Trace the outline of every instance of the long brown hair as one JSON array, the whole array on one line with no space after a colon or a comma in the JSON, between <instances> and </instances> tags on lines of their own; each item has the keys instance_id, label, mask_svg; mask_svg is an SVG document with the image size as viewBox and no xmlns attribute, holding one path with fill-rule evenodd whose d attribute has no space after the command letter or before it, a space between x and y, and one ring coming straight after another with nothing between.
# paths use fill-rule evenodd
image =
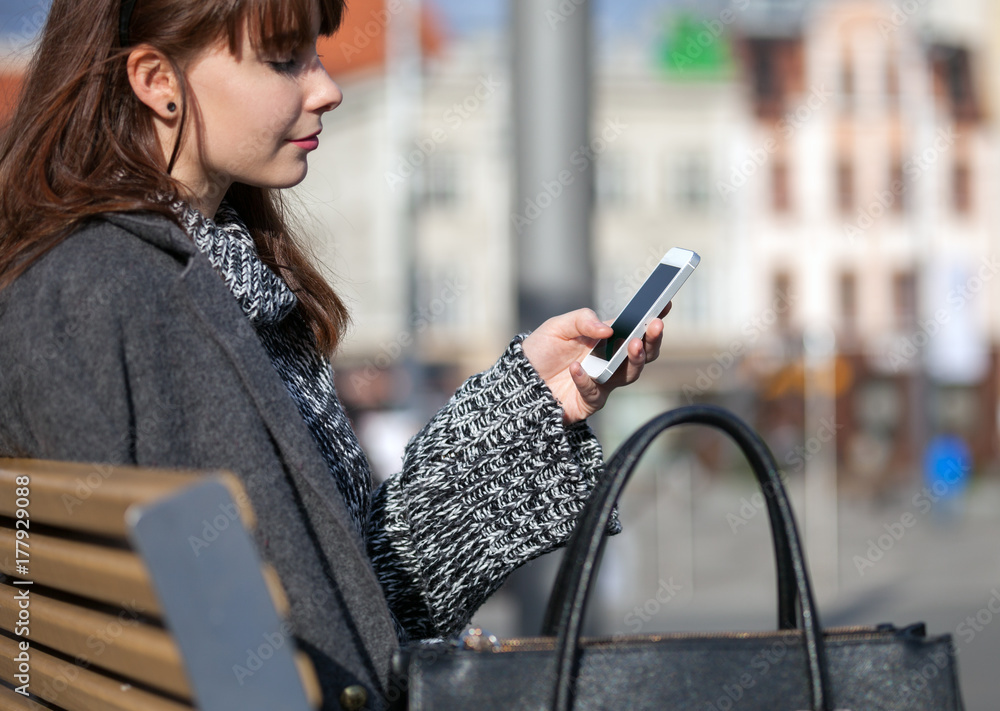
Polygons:
<instances>
[{"instance_id":1,"label":"long brown hair","mask_svg":"<svg viewBox=\"0 0 1000 711\"><path fill-rule=\"evenodd\" d=\"M130 47L147 42L170 58L185 93L181 63L223 38L235 53L246 30L255 50L282 53L310 40L313 0L138 0L128 27L129 48L119 45L119 16L121 0L54 0L41 38L28 69L19 101L0 143L0 288L4 288L81 224L105 212L150 211L178 220L159 196L185 198L184 188L168 174L181 139L179 135L171 156L164 156L156 136L150 109L136 97L127 79L126 64ZM279 192L227 181L223 175L220 184L228 187L226 197L248 225L264 262L280 273L299 298L299 308L324 352L332 353L348 320L346 307L296 243L286 221ZM321 34L330 35L340 26L345 0L319 0ZM190 122L181 116L182 131Z\"/></svg>"}]
</instances>

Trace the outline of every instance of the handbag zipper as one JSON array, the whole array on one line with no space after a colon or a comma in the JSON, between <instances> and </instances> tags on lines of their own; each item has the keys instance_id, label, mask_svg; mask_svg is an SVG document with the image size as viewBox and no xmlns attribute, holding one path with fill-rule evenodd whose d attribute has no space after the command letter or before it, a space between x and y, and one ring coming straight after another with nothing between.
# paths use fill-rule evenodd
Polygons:
<instances>
[{"instance_id":1,"label":"handbag zipper","mask_svg":"<svg viewBox=\"0 0 1000 711\"><path fill-rule=\"evenodd\" d=\"M802 631L794 630L725 632L703 633L666 633L658 634L601 636L581 639L581 646L592 647L604 647L674 640L717 639L764 639L779 636L802 638ZM827 639L836 638L874 638L892 634L905 634L923 636L923 624L900 629L890 624L846 626L824 630L824 635ZM555 648L555 637L516 637L499 640L499 646L495 651L499 653L519 651L549 651Z\"/></svg>"}]
</instances>

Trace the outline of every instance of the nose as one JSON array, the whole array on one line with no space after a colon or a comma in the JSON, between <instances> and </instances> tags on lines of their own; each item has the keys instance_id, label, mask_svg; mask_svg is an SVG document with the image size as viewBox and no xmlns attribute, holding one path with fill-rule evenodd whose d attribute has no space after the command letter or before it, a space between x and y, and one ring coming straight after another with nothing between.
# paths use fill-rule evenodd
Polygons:
<instances>
[{"instance_id":1,"label":"nose","mask_svg":"<svg viewBox=\"0 0 1000 711\"><path fill-rule=\"evenodd\" d=\"M313 73L314 79L314 86L310 96L310 110L324 113L338 107L343 102L343 94L340 88L328 73L321 63L317 60L316 69Z\"/></svg>"}]
</instances>

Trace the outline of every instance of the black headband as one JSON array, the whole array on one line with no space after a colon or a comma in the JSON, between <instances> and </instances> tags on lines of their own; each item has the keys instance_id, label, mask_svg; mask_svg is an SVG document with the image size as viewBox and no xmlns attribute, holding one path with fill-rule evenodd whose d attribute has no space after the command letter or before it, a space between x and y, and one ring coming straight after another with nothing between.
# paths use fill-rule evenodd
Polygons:
<instances>
[{"instance_id":1,"label":"black headband","mask_svg":"<svg viewBox=\"0 0 1000 711\"><path fill-rule=\"evenodd\" d=\"M120 45L122 48L129 46L129 28L132 14L137 0L122 0L120 6L119 29L119 37Z\"/></svg>"}]
</instances>

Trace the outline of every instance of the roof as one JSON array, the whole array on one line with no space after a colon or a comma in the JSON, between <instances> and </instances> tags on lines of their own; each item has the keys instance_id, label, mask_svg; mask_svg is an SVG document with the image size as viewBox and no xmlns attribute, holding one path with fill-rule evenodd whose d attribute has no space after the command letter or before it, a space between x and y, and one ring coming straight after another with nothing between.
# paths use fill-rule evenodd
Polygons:
<instances>
[{"instance_id":1,"label":"roof","mask_svg":"<svg viewBox=\"0 0 1000 711\"><path fill-rule=\"evenodd\" d=\"M0 126L6 123L10 118L13 112L23 81L23 76L21 72L7 72L5 73L0 73Z\"/></svg>"},{"instance_id":2,"label":"roof","mask_svg":"<svg viewBox=\"0 0 1000 711\"><path fill-rule=\"evenodd\" d=\"M386 59L386 25L402 5L401 0L350 0L341 29L334 36L321 38L318 44L318 51L327 70L335 79L357 72L383 70ZM421 45L424 56L436 56L443 46L445 33L440 18L424 3L422 12L421 33ZM17 69L10 68L0 74L0 127L10 119L23 82L23 72Z\"/></svg>"},{"instance_id":3,"label":"roof","mask_svg":"<svg viewBox=\"0 0 1000 711\"><path fill-rule=\"evenodd\" d=\"M379 71L385 68L387 26L403 6L402 0L351 0L348 4L342 26L334 36L319 39L318 51L327 70L335 80L358 71ZM424 56L436 56L444 43L444 33L441 20L425 3L421 3L421 47Z\"/></svg>"}]
</instances>

